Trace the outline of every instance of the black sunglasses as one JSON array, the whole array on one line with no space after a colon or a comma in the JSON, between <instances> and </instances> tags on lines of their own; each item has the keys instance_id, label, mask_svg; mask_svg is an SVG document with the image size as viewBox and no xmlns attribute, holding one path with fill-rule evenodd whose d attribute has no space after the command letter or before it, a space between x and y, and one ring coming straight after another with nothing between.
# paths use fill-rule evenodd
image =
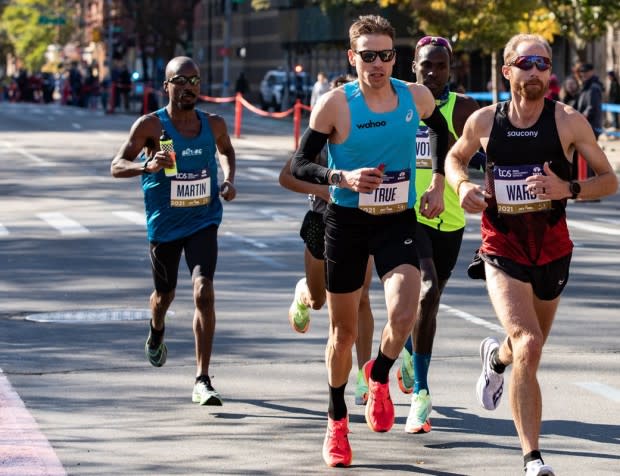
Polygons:
<instances>
[{"instance_id":1,"label":"black sunglasses","mask_svg":"<svg viewBox=\"0 0 620 476\"><path fill-rule=\"evenodd\" d=\"M452 47L449 41L443 37L429 36L425 36L418 41L415 48L415 51L419 50L422 47L427 45L440 46L446 48L451 56L452 52Z\"/></svg>"},{"instance_id":2,"label":"black sunglasses","mask_svg":"<svg viewBox=\"0 0 620 476\"><path fill-rule=\"evenodd\" d=\"M550 69L552 65L550 59L546 57L535 55L530 55L528 56L519 56L512 60L508 65L511 66L515 66L520 69L527 71L531 70L535 66L540 71L545 71Z\"/></svg>"},{"instance_id":3,"label":"black sunglasses","mask_svg":"<svg viewBox=\"0 0 620 476\"><path fill-rule=\"evenodd\" d=\"M358 54L361 58L363 62L368 63L373 63L378 55L382 62L388 62L392 60L395 56L396 52L394 49L389 49L385 50L376 51L372 50L354 51L354 53Z\"/></svg>"},{"instance_id":4,"label":"black sunglasses","mask_svg":"<svg viewBox=\"0 0 620 476\"><path fill-rule=\"evenodd\" d=\"M181 86L188 84L194 86L200 83L201 78L196 75L190 77L182 75L177 75L168 79L166 82Z\"/></svg>"}]
</instances>

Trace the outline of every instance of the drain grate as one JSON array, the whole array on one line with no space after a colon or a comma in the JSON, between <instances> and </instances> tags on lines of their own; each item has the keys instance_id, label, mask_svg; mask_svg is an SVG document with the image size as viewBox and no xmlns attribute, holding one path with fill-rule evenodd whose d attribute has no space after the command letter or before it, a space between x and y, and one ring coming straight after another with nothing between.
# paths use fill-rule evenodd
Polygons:
<instances>
[{"instance_id":1,"label":"drain grate","mask_svg":"<svg viewBox=\"0 0 620 476\"><path fill-rule=\"evenodd\" d=\"M69 322L71 323L82 322L128 321L145 320L150 320L151 314L150 309L97 309L95 310L63 311L57 312L31 314L24 317L25 320L36 322ZM167 318L174 314L168 311Z\"/></svg>"}]
</instances>

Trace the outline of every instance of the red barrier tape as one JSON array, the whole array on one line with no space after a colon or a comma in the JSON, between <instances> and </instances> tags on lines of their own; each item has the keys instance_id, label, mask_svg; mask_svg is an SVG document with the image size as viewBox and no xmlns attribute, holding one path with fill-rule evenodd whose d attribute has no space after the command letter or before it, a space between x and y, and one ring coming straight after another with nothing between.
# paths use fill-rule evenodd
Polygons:
<instances>
[{"instance_id":1,"label":"red barrier tape","mask_svg":"<svg viewBox=\"0 0 620 476\"><path fill-rule=\"evenodd\" d=\"M217 97L203 96L199 96L200 99L204 101L218 103L223 103L234 102L236 98L234 96L232 97Z\"/></svg>"},{"instance_id":2,"label":"red barrier tape","mask_svg":"<svg viewBox=\"0 0 620 476\"><path fill-rule=\"evenodd\" d=\"M252 112L260 116L265 117L270 117L280 119L288 116L293 113L294 109L293 107L285 111L281 112L277 112L271 113L258 108L253 105L246 100L241 96L238 97L242 105L249 109Z\"/></svg>"}]
</instances>

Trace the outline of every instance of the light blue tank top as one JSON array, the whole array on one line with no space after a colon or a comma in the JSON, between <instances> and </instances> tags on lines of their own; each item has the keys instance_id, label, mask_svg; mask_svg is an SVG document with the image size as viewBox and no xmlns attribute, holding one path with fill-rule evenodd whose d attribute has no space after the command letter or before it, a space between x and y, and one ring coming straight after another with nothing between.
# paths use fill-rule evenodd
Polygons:
<instances>
[{"instance_id":1,"label":"light blue tank top","mask_svg":"<svg viewBox=\"0 0 620 476\"><path fill-rule=\"evenodd\" d=\"M398 105L393 111L382 113L375 113L368 108L357 81L348 83L343 86L349 106L351 121L351 130L346 140L340 144L328 143L328 166L333 169L352 170L364 167L375 167L385 164L384 183L374 194L360 194L347 189L330 187L332 201L340 206L349 207L358 207L371 214L379 214L392 213L413 207L416 201L415 176L416 148L415 139L420 120L411 94L405 82L391 78L391 84L398 97Z\"/></svg>"},{"instance_id":2,"label":"light blue tank top","mask_svg":"<svg viewBox=\"0 0 620 476\"><path fill-rule=\"evenodd\" d=\"M165 108L155 111L161 122L163 128L172 139L176 158L177 176L167 177L163 169L156 173L142 175L142 183L147 223L147 234L150 242L168 242L186 237L210 225L221 223L223 210L219 195L217 179L216 145L206 114L201 111L195 110L201 122L200 134L193 138L186 138L175 129ZM144 153L141 158L145 159Z\"/></svg>"}]
</instances>

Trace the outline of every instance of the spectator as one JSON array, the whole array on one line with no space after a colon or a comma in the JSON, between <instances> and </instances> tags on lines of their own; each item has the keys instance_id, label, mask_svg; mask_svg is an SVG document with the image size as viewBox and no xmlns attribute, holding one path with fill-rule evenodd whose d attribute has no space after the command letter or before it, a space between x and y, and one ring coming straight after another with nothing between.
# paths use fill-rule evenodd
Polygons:
<instances>
[{"instance_id":1,"label":"spectator","mask_svg":"<svg viewBox=\"0 0 620 476\"><path fill-rule=\"evenodd\" d=\"M594 67L591 63L584 63L579 67L578 71L582 84L582 88L577 103L577 110L583 114L587 119L595 133L596 139L600 135L602 128L602 100L603 86L599 79L595 74Z\"/></svg>"},{"instance_id":2,"label":"spectator","mask_svg":"<svg viewBox=\"0 0 620 476\"><path fill-rule=\"evenodd\" d=\"M317 75L317 80L314 85L312 91L310 105L313 108L319 97L330 89L330 87L327 76L324 72L319 72Z\"/></svg>"},{"instance_id":3,"label":"spectator","mask_svg":"<svg viewBox=\"0 0 620 476\"><path fill-rule=\"evenodd\" d=\"M123 107L126 112L130 111L129 110L129 98L132 85L131 80L131 76L127 65L123 65L118 77L117 92L118 93L116 105L119 106L119 98L122 97Z\"/></svg>"},{"instance_id":4,"label":"spectator","mask_svg":"<svg viewBox=\"0 0 620 476\"><path fill-rule=\"evenodd\" d=\"M562 102L572 107L576 108L576 106L579 94L579 85L577 80L572 76L568 76L564 81L561 99Z\"/></svg>"},{"instance_id":5,"label":"spectator","mask_svg":"<svg viewBox=\"0 0 620 476\"><path fill-rule=\"evenodd\" d=\"M560 84L558 79L555 74L551 74L549 81L548 91L545 96L546 97L553 100L558 101L560 100L560 95L559 97L560 89Z\"/></svg>"},{"instance_id":6,"label":"spectator","mask_svg":"<svg viewBox=\"0 0 620 476\"><path fill-rule=\"evenodd\" d=\"M608 97L608 102L611 104L620 104L620 84L616 75L614 71L608 71L607 75L610 82L609 92ZM616 130L620 130L620 114L617 112L612 112L613 122L613 126Z\"/></svg>"},{"instance_id":7,"label":"spectator","mask_svg":"<svg viewBox=\"0 0 620 476\"><path fill-rule=\"evenodd\" d=\"M244 97L246 94L249 90L249 84L246 77L245 78L245 74L242 70L242 72L240 72L235 84L235 93L241 93Z\"/></svg>"}]
</instances>

